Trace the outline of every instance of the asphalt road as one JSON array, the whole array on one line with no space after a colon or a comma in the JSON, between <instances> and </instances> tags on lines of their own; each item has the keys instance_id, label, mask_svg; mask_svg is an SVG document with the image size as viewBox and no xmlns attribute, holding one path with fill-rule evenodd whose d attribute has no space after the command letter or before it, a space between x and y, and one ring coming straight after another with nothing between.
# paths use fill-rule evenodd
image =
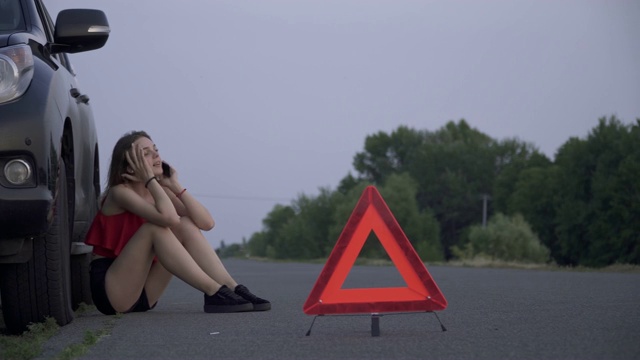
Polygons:
<instances>
[{"instance_id":1,"label":"asphalt road","mask_svg":"<svg viewBox=\"0 0 640 360\"><path fill-rule=\"evenodd\" d=\"M43 359L54 357L71 344L81 343L86 331L104 329L109 333L88 349L81 359L191 359L195 358L226 359L581 359L640 359L640 274L469 268L428 266L429 271L448 301L448 309L436 313L448 331L443 331L434 313L421 313L386 315L380 317L380 336L371 336L371 315L317 317L309 337L305 335L314 318L303 313L302 307L324 264L267 263L244 260L226 260L225 264L233 276L255 293L272 301L272 311L229 314L207 314L202 311L203 295L175 278L156 308L150 312L115 316L105 316L93 311L78 317L44 345ZM405 286L394 266L355 266L349 275L344 287Z\"/></svg>"}]
</instances>

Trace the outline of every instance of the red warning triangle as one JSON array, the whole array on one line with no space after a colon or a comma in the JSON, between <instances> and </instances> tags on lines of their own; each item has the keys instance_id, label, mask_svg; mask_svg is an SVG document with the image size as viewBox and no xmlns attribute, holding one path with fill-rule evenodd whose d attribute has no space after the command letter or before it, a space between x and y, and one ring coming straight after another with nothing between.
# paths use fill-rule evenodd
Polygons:
<instances>
[{"instance_id":1,"label":"red warning triangle","mask_svg":"<svg viewBox=\"0 0 640 360\"><path fill-rule=\"evenodd\" d=\"M444 310L448 304L446 300L376 188L368 185L361 196L303 307L303 311L309 315L357 313L409 312ZM356 260L371 230L375 233L389 256L406 283L408 287L348 289L341 288Z\"/></svg>"}]
</instances>

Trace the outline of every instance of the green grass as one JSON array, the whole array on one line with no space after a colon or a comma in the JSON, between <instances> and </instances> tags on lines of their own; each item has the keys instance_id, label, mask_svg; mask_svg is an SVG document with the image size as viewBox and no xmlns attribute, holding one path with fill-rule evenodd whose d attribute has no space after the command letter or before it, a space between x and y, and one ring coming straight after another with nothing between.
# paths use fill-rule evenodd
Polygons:
<instances>
[{"instance_id":1,"label":"green grass","mask_svg":"<svg viewBox=\"0 0 640 360\"><path fill-rule=\"evenodd\" d=\"M58 360L69 360L74 359L83 355L88 351L90 347L98 342L102 337L110 335L112 329L115 324L116 319L121 317L117 315L113 317L109 317L104 328L93 331L87 331L85 332L83 341L80 343L73 344L64 349L56 358Z\"/></svg>"},{"instance_id":2,"label":"green grass","mask_svg":"<svg viewBox=\"0 0 640 360\"><path fill-rule=\"evenodd\" d=\"M26 331L20 335L0 335L0 359L15 360L28 360L39 356L42 352L42 345L59 331L60 328L53 318L47 318L45 322L30 325ZM105 316L104 327L93 331L87 330L82 340L63 349L55 358L61 360L70 360L84 355L89 349L93 345L98 342L101 338L110 334L117 320L121 318L121 313L114 316ZM95 310L95 306L82 303L74 314L76 318ZM4 328L4 321L0 315L0 328Z\"/></svg>"},{"instance_id":3,"label":"green grass","mask_svg":"<svg viewBox=\"0 0 640 360\"><path fill-rule=\"evenodd\" d=\"M567 266L561 266L551 263L525 263L490 259L485 257L477 256L472 259L454 260L444 263L434 263L431 265L457 266L466 267L489 268L499 268L522 269L536 270L557 271L601 272L640 273L640 266L631 264L614 264L609 266L598 268L594 268L582 266L573 267Z\"/></svg>"},{"instance_id":4,"label":"green grass","mask_svg":"<svg viewBox=\"0 0 640 360\"><path fill-rule=\"evenodd\" d=\"M59 327L53 318L47 318L44 322L33 324L28 326L28 330L18 336L0 336L0 358L5 359L25 360L34 358L40 354L42 350L42 344L58 332Z\"/></svg>"},{"instance_id":5,"label":"green grass","mask_svg":"<svg viewBox=\"0 0 640 360\"><path fill-rule=\"evenodd\" d=\"M596 268L581 266L574 267L566 266L560 266L556 264L546 263L528 263L498 260L478 256L472 259L455 260L436 262L426 262L426 266L442 266L463 267L486 268L523 269L553 271L610 272L633 273L640 273L640 265L626 264L615 264L600 268ZM237 257L237 259L245 259L255 261L281 263L293 263L297 262L317 264L325 264L328 258L298 260L294 259L274 259L259 257ZM392 266L393 264L390 260L382 259L359 258L355 260L355 265L378 266Z\"/></svg>"}]
</instances>

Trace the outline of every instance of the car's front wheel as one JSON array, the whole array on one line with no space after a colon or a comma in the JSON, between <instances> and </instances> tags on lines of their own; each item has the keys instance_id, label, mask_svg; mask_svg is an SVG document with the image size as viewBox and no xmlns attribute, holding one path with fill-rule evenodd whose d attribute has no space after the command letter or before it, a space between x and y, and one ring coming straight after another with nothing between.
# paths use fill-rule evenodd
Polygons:
<instances>
[{"instance_id":1,"label":"car's front wheel","mask_svg":"<svg viewBox=\"0 0 640 360\"><path fill-rule=\"evenodd\" d=\"M60 174L58 182L58 191L53 211L53 221L47 233L33 239L33 253L31 258L27 263L3 265L0 271L0 292L5 325L10 333L19 333L27 329L28 324L44 321L46 317L53 317L59 325L64 325L73 320L73 312L71 308L70 263L70 228L67 198L67 185L64 162L60 166Z\"/></svg>"}]
</instances>

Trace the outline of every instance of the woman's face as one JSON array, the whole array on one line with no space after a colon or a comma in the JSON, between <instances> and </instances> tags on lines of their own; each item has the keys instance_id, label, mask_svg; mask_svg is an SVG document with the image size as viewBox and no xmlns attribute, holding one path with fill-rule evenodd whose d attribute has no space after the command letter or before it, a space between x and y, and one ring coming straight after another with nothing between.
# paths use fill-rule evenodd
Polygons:
<instances>
[{"instance_id":1,"label":"woman's face","mask_svg":"<svg viewBox=\"0 0 640 360\"><path fill-rule=\"evenodd\" d=\"M158 176L162 174L162 160L159 154L157 146L149 139L145 137L140 137L133 143L141 148L145 161L152 167L154 175Z\"/></svg>"}]
</instances>

